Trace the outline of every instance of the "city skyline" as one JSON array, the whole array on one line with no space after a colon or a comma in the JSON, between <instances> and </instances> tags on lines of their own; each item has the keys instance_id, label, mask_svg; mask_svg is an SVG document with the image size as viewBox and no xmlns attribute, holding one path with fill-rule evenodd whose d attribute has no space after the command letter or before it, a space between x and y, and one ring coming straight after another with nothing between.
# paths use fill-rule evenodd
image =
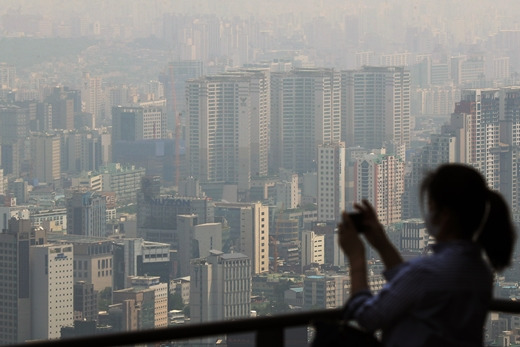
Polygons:
<instances>
[{"instance_id":1,"label":"city skyline","mask_svg":"<svg viewBox=\"0 0 520 347\"><path fill-rule=\"evenodd\" d=\"M117 332L342 306L351 293L347 262L338 244L337 224L343 211L353 211L353 204L367 198L390 239L406 260L428 254L435 240L428 235L418 191L426 173L444 163L462 163L479 169L491 189L504 195L517 227L520 223L520 28L520 6L510 0L495 3L475 2L372 0L363 2L331 0L276 1L115 1L3 1L0 12L0 269L6 278L0 285L0 344L20 343L33 339L53 339L90 333ZM518 319L494 314L486 324L486 344L511 336L520 338ZM517 254L510 269L494 279L497 297L520 297L520 259ZM374 252L367 252L368 285L376 293L384 284L382 262ZM211 338L191 342L211 346Z\"/></svg>"}]
</instances>

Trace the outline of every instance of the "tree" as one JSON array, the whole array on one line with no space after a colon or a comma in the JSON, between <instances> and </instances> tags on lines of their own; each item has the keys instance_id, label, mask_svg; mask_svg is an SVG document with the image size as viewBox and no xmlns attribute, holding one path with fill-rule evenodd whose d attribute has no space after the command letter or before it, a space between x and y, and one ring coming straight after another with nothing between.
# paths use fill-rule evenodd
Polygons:
<instances>
[{"instance_id":1,"label":"tree","mask_svg":"<svg viewBox=\"0 0 520 347\"><path fill-rule=\"evenodd\" d=\"M174 294L170 294L168 299L168 310L182 310L184 307L185 306L183 302L181 294L177 293L172 293Z\"/></svg>"},{"instance_id":2,"label":"tree","mask_svg":"<svg viewBox=\"0 0 520 347\"><path fill-rule=\"evenodd\" d=\"M101 311L107 311L110 304L112 304L112 288L110 287L106 287L98 293L98 310Z\"/></svg>"}]
</instances>

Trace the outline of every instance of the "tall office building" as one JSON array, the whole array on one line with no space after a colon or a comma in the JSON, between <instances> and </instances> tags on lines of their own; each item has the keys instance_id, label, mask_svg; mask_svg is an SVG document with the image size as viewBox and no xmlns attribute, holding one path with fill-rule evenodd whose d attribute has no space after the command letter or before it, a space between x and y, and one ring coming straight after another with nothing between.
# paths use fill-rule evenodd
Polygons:
<instances>
[{"instance_id":1,"label":"tall office building","mask_svg":"<svg viewBox=\"0 0 520 347\"><path fill-rule=\"evenodd\" d=\"M73 245L73 253L74 257L73 266L73 278L74 282L82 281L93 285L93 289L99 292L107 288L112 288L113 280L113 246L112 241L106 238L78 235L58 233L48 233L48 239L49 243L69 243Z\"/></svg>"},{"instance_id":2,"label":"tall office building","mask_svg":"<svg viewBox=\"0 0 520 347\"><path fill-rule=\"evenodd\" d=\"M342 72L342 141L346 141L347 147L360 146L368 150L386 147L394 147L393 153L405 158L402 148L410 143L410 73L403 67L377 67L365 66L360 70L346 71Z\"/></svg>"},{"instance_id":3,"label":"tall office building","mask_svg":"<svg viewBox=\"0 0 520 347\"><path fill-rule=\"evenodd\" d=\"M135 276L129 279L133 290L149 289L153 291L154 302L153 313L153 324L152 328L163 328L168 326L168 284L160 282L160 276Z\"/></svg>"},{"instance_id":4,"label":"tall office building","mask_svg":"<svg viewBox=\"0 0 520 347\"><path fill-rule=\"evenodd\" d=\"M39 182L51 184L56 183L61 179L61 152L60 137L52 134L34 134L31 138L31 177Z\"/></svg>"},{"instance_id":5,"label":"tall office building","mask_svg":"<svg viewBox=\"0 0 520 347\"><path fill-rule=\"evenodd\" d=\"M179 244L177 248L178 260L178 276L187 276L190 272L190 260L197 258L203 258L209 256L211 250L222 250L222 223L213 223L197 224L198 216L193 214L191 215L178 215L177 220Z\"/></svg>"},{"instance_id":6,"label":"tall office building","mask_svg":"<svg viewBox=\"0 0 520 347\"><path fill-rule=\"evenodd\" d=\"M61 335L61 328L65 326L72 326L74 321L73 316L74 309L73 302L73 246L70 244L61 244L57 245L49 244L31 246L30 253L30 274L32 283L31 292L31 298L32 304L30 317L32 329L32 339L36 340L43 339L58 339Z\"/></svg>"},{"instance_id":7,"label":"tall office building","mask_svg":"<svg viewBox=\"0 0 520 347\"><path fill-rule=\"evenodd\" d=\"M146 329L152 329L162 327L166 327L168 323L168 309L167 305L168 295L168 284L160 282L159 276L135 276L130 279L132 287L119 290L113 292L113 301L114 305L111 305L112 312L118 310L118 322L115 323L116 329L124 331Z\"/></svg>"},{"instance_id":8,"label":"tall office building","mask_svg":"<svg viewBox=\"0 0 520 347\"><path fill-rule=\"evenodd\" d=\"M318 197L317 201L318 209L318 221L334 221L339 222L341 219L341 214L345 209L345 198L346 186L345 188L346 179L345 175L346 169L345 161L346 157L345 147L344 143L329 143L318 146Z\"/></svg>"},{"instance_id":9,"label":"tall office building","mask_svg":"<svg viewBox=\"0 0 520 347\"><path fill-rule=\"evenodd\" d=\"M271 94L271 142L270 153L273 157L271 170L275 172L282 167L300 173L316 170L316 154L318 146L324 143L339 142L341 134L341 83L339 73L332 69L300 68L287 73L277 73L272 75Z\"/></svg>"},{"instance_id":10,"label":"tall office building","mask_svg":"<svg viewBox=\"0 0 520 347\"><path fill-rule=\"evenodd\" d=\"M268 75L267 71L260 70L255 72L251 71L242 71L213 76L208 76L187 82L187 140L188 174L199 179L201 183L225 183L238 185L239 192L244 192L250 189L251 175L265 175L267 171L267 156L269 117L268 99L269 101Z\"/></svg>"},{"instance_id":11,"label":"tall office building","mask_svg":"<svg viewBox=\"0 0 520 347\"><path fill-rule=\"evenodd\" d=\"M98 171L103 166L111 162L111 134L105 129L97 129L95 130L82 130L71 132L63 132L61 135L62 169L65 173L76 173L92 171Z\"/></svg>"},{"instance_id":12,"label":"tall office building","mask_svg":"<svg viewBox=\"0 0 520 347\"><path fill-rule=\"evenodd\" d=\"M324 309L330 309L342 306L347 298L349 277L345 275L328 276L320 275L314 275L305 277L303 285L303 305L305 309L314 309L317 307Z\"/></svg>"},{"instance_id":13,"label":"tall office building","mask_svg":"<svg viewBox=\"0 0 520 347\"><path fill-rule=\"evenodd\" d=\"M125 238L114 241L114 275L114 289L118 290L130 287L130 277L147 275L154 276L159 276L161 281L165 283L170 279L172 271L170 252L170 244L146 241L141 238Z\"/></svg>"},{"instance_id":14,"label":"tall office building","mask_svg":"<svg viewBox=\"0 0 520 347\"><path fill-rule=\"evenodd\" d=\"M31 246L44 244L46 241L45 231L40 228L31 228L31 220L24 220L12 218L8 222L8 227L2 225L2 229L0 233L0 252L2 256L0 259L0 270L3 275L0 284L0 291L2 294L0 298L0 345L13 345L31 339L31 297L30 292L31 288L30 263L29 251Z\"/></svg>"},{"instance_id":15,"label":"tall office building","mask_svg":"<svg viewBox=\"0 0 520 347\"><path fill-rule=\"evenodd\" d=\"M75 320L90 321L97 321L98 317L98 301L97 299L98 291L94 290L94 286L92 283L88 283L84 281L78 281L74 283L74 296L73 300Z\"/></svg>"},{"instance_id":16,"label":"tall office building","mask_svg":"<svg viewBox=\"0 0 520 347\"><path fill-rule=\"evenodd\" d=\"M54 88L53 93L46 99L46 103L48 103L51 107L51 119L52 129L67 129L71 130L74 129L74 113L75 105L74 94L70 94L68 88L59 86ZM82 102L79 98L78 102Z\"/></svg>"},{"instance_id":17,"label":"tall office building","mask_svg":"<svg viewBox=\"0 0 520 347\"><path fill-rule=\"evenodd\" d=\"M164 139L166 136L166 113L165 109L166 105L165 100L159 100L140 103L138 106L116 106L112 108L112 139L113 145L120 142L130 141L130 142L143 140Z\"/></svg>"},{"instance_id":18,"label":"tall office building","mask_svg":"<svg viewBox=\"0 0 520 347\"><path fill-rule=\"evenodd\" d=\"M312 231L307 230L302 232L301 257L301 265L302 269L306 266L313 264L324 264L325 260L325 235L316 233Z\"/></svg>"},{"instance_id":19,"label":"tall office building","mask_svg":"<svg viewBox=\"0 0 520 347\"><path fill-rule=\"evenodd\" d=\"M253 274L265 273L269 271L269 239L270 235L269 228L269 208L259 203L215 203L215 216L225 218L230 228L229 237L223 240L225 250L233 250L244 254L250 259L251 265L251 270Z\"/></svg>"},{"instance_id":20,"label":"tall office building","mask_svg":"<svg viewBox=\"0 0 520 347\"><path fill-rule=\"evenodd\" d=\"M204 198L175 198L171 196L159 195L157 190L155 189L156 185L148 180L143 180L143 186L137 200L137 235L149 241L170 243L174 249L178 249L179 242L177 233L178 229L177 220L177 215L196 214L198 217L198 223L202 224L214 222L214 204L211 200Z\"/></svg>"},{"instance_id":21,"label":"tall office building","mask_svg":"<svg viewBox=\"0 0 520 347\"><path fill-rule=\"evenodd\" d=\"M368 200L373 206L377 214L378 218L383 225L389 225L400 221L402 217L402 195L404 191L404 162L396 156L383 154L369 154L362 159L358 159L355 166L354 175L355 176L354 189L355 194L354 201L359 203L364 199Z\"/></svg>"},{"instance_id":22,"label":"tall office building","mask_svg":"<svg viewBox=\"0 0 520 347\"><path fill-rule=\"evenodd\" d=\"M75 191L67 201L67 220L68 234L82 235L86 237L104 237L106 234L106 198L97 194L94 192L87 192Z\"/></svg>"},{"instance_id":23,"label":"tall office building","mask_svg":"<svg viewBox=\"0 0 520 347\"><path fill-rule=\"evenodd\" d=\"M205 258L192 260L190 280L190 317L192 323L197 323L226 320L237 318L244 318L250 316L251 303L251 285L252 281L250 260L246 255L239 253L231 253L229 254L217 251L213 251L211 255Z\"/></svg>"}]
</instances>

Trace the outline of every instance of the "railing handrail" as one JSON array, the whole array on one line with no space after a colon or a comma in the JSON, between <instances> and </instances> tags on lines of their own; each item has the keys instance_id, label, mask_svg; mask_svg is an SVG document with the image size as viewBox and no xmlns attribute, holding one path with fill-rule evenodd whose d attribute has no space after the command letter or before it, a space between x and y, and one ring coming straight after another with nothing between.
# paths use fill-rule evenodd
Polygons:
<instances>
[{"instance_id":1,"label":"railing handrail","mask_svg":"<svg viewBox=\"0 0 520 347\"><path fill-rule=\"evenodd\" d=\"M197 324L189 324L173 327L103 334L66 339L56 340L36 341L18 346L49 347L72 346L76 344L83 345L90 345L98 347L104 347L128 345L195 338L250 332L257 332L281 329L298 326L308 325L320 320L332 320L341 318L341 308L335 309L306 311L302 312L252 318L247 318L231 321L222 321ZM520 302L503 299L493 299L490 305L490 311L520 314Z\"/></svg>"}]
</instances>

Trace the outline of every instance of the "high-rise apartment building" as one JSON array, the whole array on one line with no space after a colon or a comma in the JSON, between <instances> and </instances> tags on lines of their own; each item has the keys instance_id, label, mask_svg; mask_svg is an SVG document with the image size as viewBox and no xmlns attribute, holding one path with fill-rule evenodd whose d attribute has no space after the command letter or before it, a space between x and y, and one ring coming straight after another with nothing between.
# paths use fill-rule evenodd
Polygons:
<instances>
[{"instance_id":1,"label":"high-rise apartment building","mask_svg":"<svg viewBox=\"0 0 520 347\"><path fill-rule=\"evenodd\" d=\"M229 238L223 240L225 249L231 249L244 254L250 259L252 274L264 273L269 271L269 239L270 235L269 226L269 208L259 203L215 203L215 216L225 218L230 228Z\"/></svg>"},{"instance_id":2,"label":"high-rise apartment building","mask_svg":"<svg viewBox=\"0 0 520 347\"><path fill-rule=\"evenodd\" d=\"M457 146L456 128L448 127L440 134L434 134L430 136L430 143L425 146L411 158L410 170L406 173L404 181L405 186L405 190L402 201L402 219L419 218L422 216L421 209L421 202L419 198L419 190L421 182L427 173L434 170L438 166L444 163L457 162L462 162L460 152Z\"/></svg>"},{"instance_id":3,"label":"high-rise apartment building","mask_svg":"<svg viewBox=\"0 0 520 347\"><path fill-rule=\"evenodd\" d=\"M518 174L518 146L520 142L520 119L518 115L520 111L520 87L507 87L506 88L472 89L462 91L461 101L455 105L455 112L452 118L453 127L456 131L458 148L464 156L462 161L476 167L484 176L490 189L500 191L508 202L514 214L518 213L519 207L518 199L519 195Z\"/></svg>"},{"instance_id":4,"label":"high-rise apartment building","mask_svg":"<svg viewBox=\"0 0 520 347\"><path fill-rule=\"evenodd\" d=\"M208 76L187 82L187 138L188 174L199 179L201 183L225 183L238 185L239 192L246 192L250 187L251 175L265 175L267 171L267 156L269 117L269 78L268 71L259 70L257 71L242 71L212 76Z\"/></svg>"},{"instance_id":5,"label":"high-rise apartment building","mask_svg":"<svg viewBox=\"0 0 520 347\"><path fill-rule=\"evenodd\" d=\"M5 63L0 63L0 89L11 89L15 87L16 73L16 67L13 65Z\"/></svg>"},{"instance_id":6,"label":"high-rise apartment building","mask_svg":"<svg viewBox=\"0 0 520 347\"><path fill-rule=\"evenodd\" d=\"M455 114L466 114L469 118L470 131L466 140L466 147L469 151L466 156L467 162L475 166L485 177L490 189L499 190L500 186L500 153L499 149L500 145L500 89L472 89L462 91L461 101L455 105Z\"/></svg>"},{"instance_id":7,"label":"high-rise apartment building","mask_svg":"<svg viewBox=\"0 0 520 347\"><path fill-rule=\"evenodd\" d=\"M340 141L341 133L341 83L340 74L332 69L301 68L285 73L276 73L272 75L271 94L271 146L270 152L273 157L271 170L276 172L281 167L300 173L316 170L316 154L318 146L324 143L336 142Z\"/></svg>"},{"instance_id":8,"label":"high-rise apartment building","mask_svg":"<svg viewBox=\"0 0 520 347\"><path fill-rule=\"evenodd\" d=\"M38 228L31 228L31 221L13 218L8 220L8 227L3 226L0 235L0 252L2 256L0 260L0 270L3 275L0 284L0 290L2 294L0 298L0 345L13 345L31 339L31 293L30 258L29 254L31 246L44 244L46 240L45 230Z\"/></svg>"},{"instance_id":9,"label":"high-rise apartment building","mask_svg":"<svg viewBox=\"0 0 520 347\"><path fill-rule=\"evenodd\" d=\"M342 141L346 141L347 147L360 146L368 150L389 147L395 148L394 153L404 158L402 148L410 143L410 72L403 67L376 67L366 66L361 69L342 72Z\"/></svg>"},{"instance_id":10,"label":"high-rise apartment building","mask_svg":"<svg viewBox=\"0 0 520 347\"><path fill-rule=\"evenodd\" d=\"M73 326L73 314L74 310L73 301L74 290L73 289L73 248L72 244L44 244L31 247L30 254L31 298L32 304L30 317L32 329L32 339L36 340L43 339L57 339L61 337L61 328L65 326Z\"/></svg>"},{"instance_id":11,"label":"high-rise apartment building","mask_svg":"<svg viewBox=\"0 0 520 347\"><path fill-rule=\"evenodd\" d=\"M341 141L340 143L328 143L319 146L317 159L318 165L318 196L317 200L318 214L318 221L334 221L339 222L341 219L341 214L345 209L345 198L346 186L345 188L346 179L345 175L346 171L346 165L345 161L346 157L345 146Z\"/></svg>"},{"instance_id":12,"label":"high-rise apartment building","mask_svg":"<svg viewBox=\"0 0 520 347\"><path fill-rule=\"evenodd\" d=\"M93 115L95 120L95 124L103 124L104 110L104 103L105 103L102 86L102 78L99 76L93 76L88 73L84 73L83 78L81 91L82 99L85 105L84 111Z\"/></svg>"},{"instance_id":13,"label":"high-rise apartment building","mask_svg":"<svg viewBox=\"0 0 520 347\"><path fill-rule=\"evenodd\" d=\"M396 156L384 154L369 154L362 159L358 159L356 163L354 172L355 182L354 181L355 202L360 202L364 199L368 200L373 206L377 214L379 221L384 225L389 225L400 221L402 217L402 195L404 191L404 162Z\"/></svg>"},{"instance_id":14,"label":"high-rise apartment building","mask_svg":"<svg viewBox=\"0 0 520 347\"><path fill-rule=\"evenodd\" d=\"M176 115L185 116L187 108L186 103L186 81L199 78L204 74L203 62L199 60L183 60L168 63L167 71L159 76L159 80L163 83L167 107L166 111L167 115L168 129L174 130L176 125Z\"/></svg>"}]
</instances>

